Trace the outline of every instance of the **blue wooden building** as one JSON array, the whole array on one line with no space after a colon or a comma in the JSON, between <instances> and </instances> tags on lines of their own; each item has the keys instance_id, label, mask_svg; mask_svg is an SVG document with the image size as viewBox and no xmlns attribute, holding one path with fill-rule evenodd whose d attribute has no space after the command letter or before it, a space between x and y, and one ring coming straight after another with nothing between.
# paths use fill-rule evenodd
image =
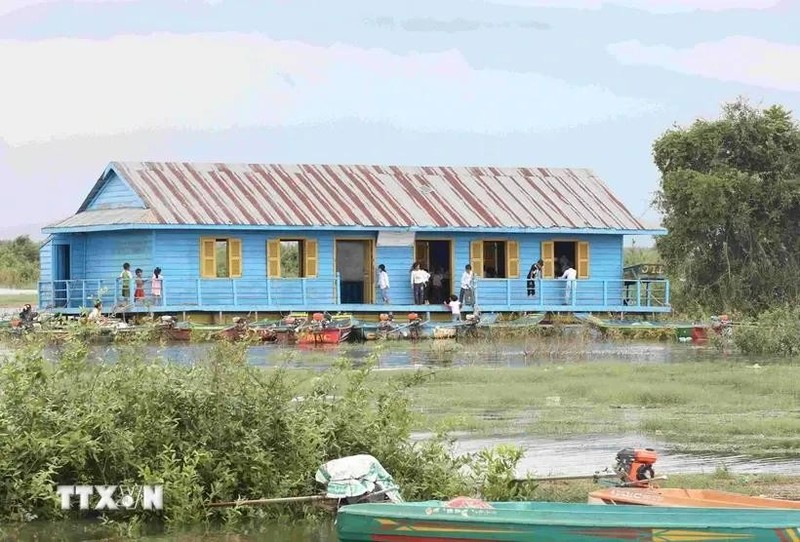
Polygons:
<instances>
[{"instance_id":1,"label":"blue wooden building","mask_svg":"<svg viewBox=\"0 0 800 542\"><path fill-rule=\"evenodd\" d=\"M472 167L468 168L317 165L157 163L113 163L109 165L91 189L76 214L43 229L49 235L41 250L40 308L76 313L101 298L107 311L124 303L119 275L125 262L144 271L146 298L126 306L133 311L212 313L284 312L292 310L373 313L385 311L444 311L441 296L458 292L466 263L476 272L476 303L483 312L555 311L560 312L669 312L669 282L623 280L623 239L625 235L657 235L665 232L644 227L591 171L578 169ZM432 304L414 307L409 268L415 260L436 276L442 287L428 292ZM382 303L376 287L376 267L383 263L390 277L390 308ZM560 266L567 259L577 271L576 287L566 298ZM532 264L541 258L545 261L543 278L535 283L535 294L529 296L527 274ZM162 296L154 298L149 281L156 266L163 270Z\"/></svg>"}]
</instances>

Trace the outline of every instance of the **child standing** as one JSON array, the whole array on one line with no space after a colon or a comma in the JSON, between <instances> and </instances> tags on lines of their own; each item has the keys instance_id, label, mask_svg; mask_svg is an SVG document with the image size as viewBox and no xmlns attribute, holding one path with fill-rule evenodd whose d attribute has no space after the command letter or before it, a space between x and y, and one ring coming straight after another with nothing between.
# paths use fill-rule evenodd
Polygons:
<instances>
[{"instance_id":1,"label":"child standing","mask_svg":"<svg viewBox=\"0 0 800 542\"><path fill-rule=\"evenodd\" d=\"M142 275L143 272L141 268L137 268L135 271L135 281L134 302L141 302L145 299L144 283L144 279Z\"/></svg>"},{"instance_id":2,"label":"child standing","mask_svg":"<svg viewBox=\"0 0 800 542\"><path fill-rule=\"evenodd\" d=\"M121 296L124 302L128 301L130 297L130 284L132 276L130 270L130 264L126 262L123 265L123 269L119 277L121 284Z\"/></svg>"},{"instance_id":3,"label":"child standing","mask_svg":"<svg viewBox=\"0 0 800 542\"><path fill-rule=\"evenodd\" d=\"M451 312L451 318L453 322L457 322L461 321L461 303L456 295L451 295L445 303L445 305L449 307Z\"/></svg>"},{"instance_id":4,"label":"child standing","mask_svg":"<svg viewBox=\"0 0 800 542\"><path fill-rule=\"evenodd\" d=\"M153 272L153 275L151 279L151 291L153 298L153 300L156 305L160 305L161 298L162 292L162 280L161 271L160 267L156 267Z\"/></svg>"},{"instance_id":5,"label":"child standing","mask_svg":"<svg viewBox=\"0 0 800 542\"><path fill-rule=\"evenodd\" d=\"M383 299L384 304L389 304L389 288L390 286L388 274L383 263L378 266L378 287L381 293L382 301Z\"/></svg>"}]
</instances>

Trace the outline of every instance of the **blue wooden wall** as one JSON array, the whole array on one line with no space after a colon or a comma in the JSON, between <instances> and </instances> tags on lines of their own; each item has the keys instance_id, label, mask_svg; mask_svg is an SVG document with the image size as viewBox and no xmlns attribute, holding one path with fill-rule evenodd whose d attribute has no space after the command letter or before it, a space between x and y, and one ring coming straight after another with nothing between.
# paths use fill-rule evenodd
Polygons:
<instances>
[{"instance_id":1,"label":"blue wooden wall","mask_svg":"<svg viewBox=\"0 0 800 542\"><path fill-rule=\"evenodd\" d=\"M112 172L109 178L90 203L86 210L92 210L116 208L145 208L144 202L124 180Z\"/></svg>"},{"instance_id":2,"label":"blue wooden wall","mask_svg":"<svg viewBox=\"0 0 800 542\"><path fill-rule=\"evenodd\" d=\"M289 233L258 231L143 231L136 231L54 235L50 244L70 242L71 248L71 279L103 280L107 290L104 300L113 299L114 279L119 275L123 262L130 262L132 271L141 266L146 279L150 278L154 267L161 267L165 281L165 294L170 305L195 303L200 290L203 305L229 305L235 292L239 304L265 304L268 294L272 305L286 306L299 303L305 287L307 298L323 303L334 303L335 297L334 239L377 239L377 233L298 231ZM589 281L584 288L596 288L591 298L599 300L603 294L601 280L621 281L623 257L622 236L606 234L586 235L565 235L521 234L495 235L464 233L439 234L419 234L417 238L426 240L447 239L454 241L454 266L452 284L456 294L464 266L470 261L470 241L484 238L516 240L520 247L520 279L524 279L531 264L540 258L542 241L586 241L590 242ZM265 279L267 274L266 241L275 238L293 239L304 238L317 239L319 244L318 277L303 284L295 280L275 280L267 287ZM200 279L200 237L234 237L242 241L243 270L241 279ZM392 304L412 304L409 270L414 258L413 247L376 247L374 266L384 263L390 276ZM481 279L479 283L479 296L504 297L509 287L506 280ZM618 282L606 287L609 301L620 298L622 285ZM52 263L48 269L47 251L43 247L42 271L44 280L53 275ZM524 282L514 285L514 297L524 297ZM72 300L78 297L84 307L83 292L73 292ZM561 303L557 293L553 293L554 298L546 302Z\"/></svg>"},{"instance_id":3,"label":"blue wooden wall","mask_svg":"<svg viewBox=\"0 0 800 542\"><path fill-rule=\"evenodd\" d=\"M53 254L52 237L49 237L40 247L39 251L40 271L40 281L49 281L53 279L52 268L52 260Z\"/></svg>"}]
</instances>

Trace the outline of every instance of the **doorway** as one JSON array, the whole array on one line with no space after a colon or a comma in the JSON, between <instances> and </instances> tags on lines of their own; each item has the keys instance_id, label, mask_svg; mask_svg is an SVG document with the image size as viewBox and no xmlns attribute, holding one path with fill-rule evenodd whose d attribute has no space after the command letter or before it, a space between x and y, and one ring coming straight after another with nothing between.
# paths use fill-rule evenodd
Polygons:
<instances>
[{"instance_id":1,"label":"doorway","mask_svg":"<svg viewBox=\"0 0 800 542\"><path fill-rule=\"evenodd\" d=\"M445 297L453 293L453 264L452 241L448 240L416 240L415 245L415 260L432 275L428 285L425 298L432 303L436 304L444 302Z\"/></svg>"},{"instance_id":2,"label":"doorway","mask_svg":"<svg viewBox=\"0 0 800 542\"><path fill-rule=\"evenodd\" d=\"M55 307L67 307L69 299L67 283L71 278L70 245L66 244L57 244L53 246L54 252L54 266L53 273L54 285L53 289L54 297L53 301Z\"/></svg>"},{"instance_id":3,"label":"doorway","mask_svg":"<svg viewBox=\"0 0 800 542\"><path fill-rule=\"evenodd\" d=\"M341 294L340 303L345 304L370 304L374 302L373 297L374 290L373 285L374 252L372 240L336 240L335 245L336 272L339 273L341 284Z\"/></svg>"},{"instance_id":4,"label":"doorway","mask_svg":"<svg viewBox=\"0 0 800 542\"><path fill-rule=\"evenodd\" d=\"M555 278L560 278L569 266L571 266L577 270L578 265L577 258L576 242L558 242L554 242L554 264Z\"/></svg>"}]
</instances>

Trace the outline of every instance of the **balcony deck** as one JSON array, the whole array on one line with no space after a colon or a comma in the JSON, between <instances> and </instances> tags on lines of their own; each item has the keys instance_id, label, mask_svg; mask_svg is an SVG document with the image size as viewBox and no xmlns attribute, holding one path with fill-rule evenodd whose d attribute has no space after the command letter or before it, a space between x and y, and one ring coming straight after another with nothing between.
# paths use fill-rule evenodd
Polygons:
<instances>
[{"instance_id":1,"label":"balcony deck","mask_svg":"<svg viewBox=\"0 0 800 542\"><path fill-rule=\"evenodd\" d=\"M124 306L126 312L165 313L193 312L226 313L310 311L377 313L389 310L396 312L448 312L444 305L415 305L401 302L389 305L378 303L342 303L340 277L285 279L163 279L162 298L157 302L149 295L140 303L126 302L120 297L121 289L118 278L39 282L39 310L55 310L67 314L78 314L92 307L96 300L102 300L105 313ZM670 286L668 280L577 280L570 299L565 298L565 280L537 280L535 297L527 297L527 279L477 279L475 303L484 312L590 312L670 313ZM396 289L410 288L404 284Z\"/></svg>"}]
</instances>

